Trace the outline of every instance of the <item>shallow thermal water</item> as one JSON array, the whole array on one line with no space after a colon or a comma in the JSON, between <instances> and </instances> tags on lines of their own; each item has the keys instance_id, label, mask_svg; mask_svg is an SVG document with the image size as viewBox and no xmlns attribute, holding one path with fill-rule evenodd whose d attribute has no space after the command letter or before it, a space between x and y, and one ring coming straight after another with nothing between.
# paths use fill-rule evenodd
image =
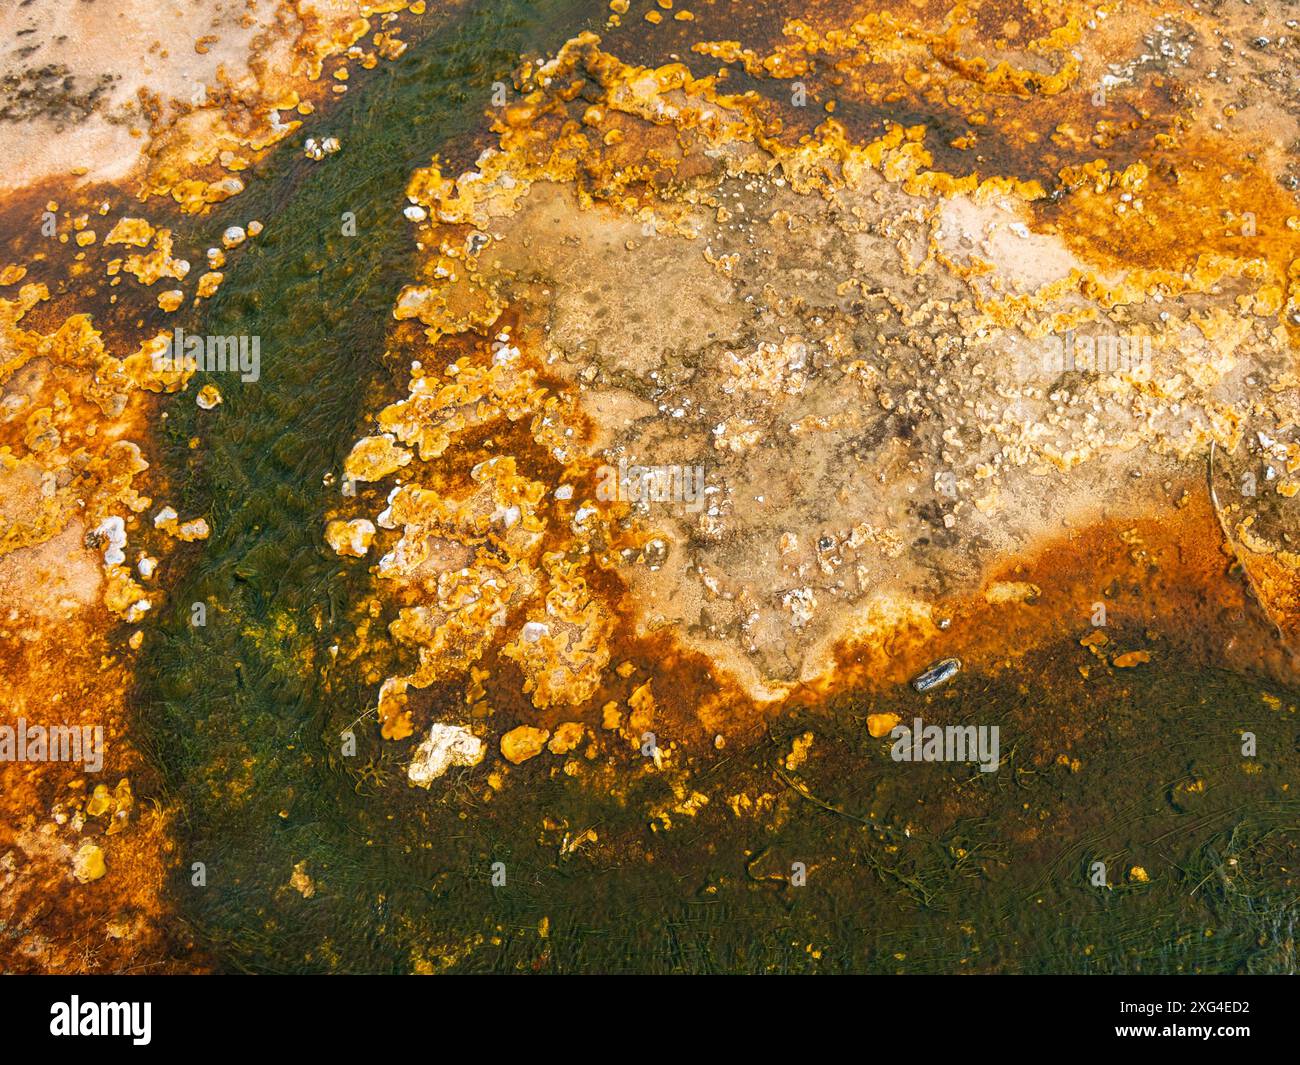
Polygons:
<instances>
[{"instance_id":1,"label":"shallow thermal water","mask_svg":"<svg viewBox=\"0 0 1300 1065\"><path fill-rule=\"evenodd\" d=\"M1189 60L1155 5L1121 7L1111 36L1115 127L1102 147L1083 134L1078 99L1001 85L920 36L859 27L858 62L825 41L812 69L781 50L799 13L817 28L855 23L845 5L700 4L691 21L639 2L614 25L604 4L473 3L436 24L395 61L361 73L309 129L343 150L314 162L294 135L257 163L243 192L199 215L153 210L199 247L254 216L268 225L184 326L195 334L260 336L259 380L199 372L150 430L151 474L180 515L205 514L212 536L179 548L129 681L130 733L147 761L136 789L175 812L162 896L174 930L162 949L182 966L261 972L1295 972L1300 820L1293 572L1284 569L1297 523L1290 495L1238 493L1244 475L1286 476L1297 345L1285 283L1300 250L1284 223L1300 206L1280 175L1213 209L1281 222L1260 259L1283 265L1277 307L1260 294L1273 275L1209 262L1239 253L1206 237L1200 275L1105 225L1127 184L1059 177L1108 151L1114 175L1154 152L1145 138L1178 127L1187 168L1223 165L1228 139L1197 156L1180 117L1217 46L1200 20ZM1103 375L1054 378L1024 391L1012 335L1051 318L1079 329L1154 335L1157 374L1119 386ZM597 468L620 460L704 469L705 502L596 507ZM888 732L913 720L998 729L998 763L896 761ZM1061 55L1022 44L1048 29L1008 3L972 5L985 54L1047 80ZM412 787L418 745L439 722L480 738L486 755ZM886 44L931 48L964 83L938 96ZM389 430L411 455L374 476L358 476L357 444ZM330 523L366 519L379 531L361 557L331 548ZM636 87L643 67L679 62L711 86ZM577 739L515 760L502 741L524 725L557 736ZM829 154L828 116L857 147L897 134L873 163ZM923 693L908 682L930 664L959 655L961 671ZM889 5L939 34L952 4ZM1145 191L1155 228L1173 196L1154 161ZM1223 529L1255 540L1261 562L1234 558ZM221 387L217 418L192 402L202 384ZM928 171L971 187L911 184ZM1234 14L1221 24L1243 41L1251 28ZM978 161L954 141L978 130ZM112 318L103 292L83 308ZM416 416L401 403L439 392ZM796 77L814 101L793 106ZM565 139L595 128L584 150Z\"/></svg>"}]
</instances>

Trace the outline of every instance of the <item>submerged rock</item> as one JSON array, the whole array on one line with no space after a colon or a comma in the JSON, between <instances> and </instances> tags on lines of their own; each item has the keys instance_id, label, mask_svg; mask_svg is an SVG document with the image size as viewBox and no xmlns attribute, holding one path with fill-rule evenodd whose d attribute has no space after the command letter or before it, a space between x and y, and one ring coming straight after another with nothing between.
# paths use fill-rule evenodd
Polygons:
<instances>
[{"instance_id":1,"label":"submerged rock","mask_svg":"<svg viewBox=\"0 0 1300 1065\"><path fill-rule=\"evenodd\" d=\"M501 740L501 750L504 757L512 763L517 765L539 754L550 735L549 731L531 726L520 726L504 734Z\"/></svg>"},{"instance_id":2,"label":"submerged rock","mask_svg":"<svg viewBox=\"0 0 1300 1065\"><path fill-rule=\"evenodd\" d=\"M961 668L961 660L956 658L947 658L936 663L912 680L912 686L918 692L922 693L942 684L957 674Z\"/></svg>"},{"instance_id":3,"label":"submerged rock","mask_svg":"<svg viewBox=\"0 0 1300 1065\"><path fill-rule=\"evenodd\" d=\"M881 738L888 735L901 720L900 715L890 712L867 715L867 724L869 735L875 738Z\"/></svg>"},{"instance_id":4,"label":"submerged rock","mask_svg":"<svg viewBox=\"0 0 1300 1065\"><path fill-rule=\"evenodd\" d=\"M326 540L338 555L363 557L369 549L376 531L374 524L367 519L357 519L350 521L331 521L326 527Z\"/></svg>"},{"instance_id":5,"label":"submerged rock","mask_svg":"<svg viewBox=\"0 0 1300 1065\"><path fill-rule=\"evenodd\" d=\"M212 410L223 401L220 391L213 385L209 384L202 387L196 397L196 405L203 410Z\"/></svg>"},{"instance_id":6,"label":"submerged rock","mask_svg":"<svg viewBox=\"0 0 1300 1065\"><path fill-rule=\"evenodd\" d=\"M408 780L411 785L428 788L433 780L443 775L453 766L474 766L481 762L486 751L481 741L469 731L459 726L434 723L431 727L428 737L418 746L408 770Z\"/></svg>"},{"instance_id":7,"label":"submerged rock","mask_svg":"<svg viewBox=\"0 0 1300 1065\"><path fill-rule=\"evenodd\" d=\"M548 745L548 749L551 753L559 755L566 754L576 748L582 740L586 731L585 726L579 722L564 722L558 726Z\"/></svg>"},{"instance_id":8,"label":"submerged rock","mask_svg":"<svg viewBox=\"0 0 1300 1065\"><path fill-rule=\"evenodd\" d=\"M303 898L310 898L314 896L316 888L314 882L307 871L307 861L303 860L294 865L289 885L301 894Z\"/></svg>"},{"instance_id":9,"label":"submerged rock","mask_svg":"<svg viewBox=\"0 0 1300 1065\"><path fill-rule=\"evenodd\" d=\"M73 860L73 874L80 883L88 883L102 878L107 871L103 853L100 847L87 841L77 851Z\"/></svg>"}]
</instances>

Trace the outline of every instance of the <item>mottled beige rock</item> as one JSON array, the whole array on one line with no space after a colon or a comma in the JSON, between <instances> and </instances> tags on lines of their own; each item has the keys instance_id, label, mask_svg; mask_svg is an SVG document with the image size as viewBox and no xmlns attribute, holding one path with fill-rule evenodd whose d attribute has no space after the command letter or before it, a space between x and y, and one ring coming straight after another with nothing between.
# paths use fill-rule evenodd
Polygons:
<instances>
[{"instance_id":1,"label":"mottled beige rock","mask_svg":"<svg viewBox=\"0 0 1300 1065\"><path fill-rule=\"evenodd\" d=\"M874 738L881 738L889 734L892 730L901 720L900 716L894 713L879 713L868 715L867 720L868 732Z\"/></svg>"},{"instance_id":2,"label":"mottled beige rock","mask_svg":"<svg viewBox=\"0 0 1300 1065\"><path fill-rule=\"evenodd\" d=\"M520 726L504 734L501 740L501 752L507 760L516 765L534 757L540 753L550 735L549 731L531 726Z\"/></svg>"},{"instance_id":3,"label":"mottled beige rock","mask_svg":"<svg viewBox=\"0 0 1300 1065\"><path fill-rule=\"evenodd\" d=\"M475 766L483 760L485 749L483 743L464 727L435 722L431 727L428 737L418 746L408 770L408 781L415 786L428 788L433 780L443 775L453 766Z\"/></svg>"},{"instance_id":4,"label":"mottled beige rock","mask_svg":"<svg viewBox=\"0 0 1300 1065\"><path fill-rule=\"evenodd\" d=\"M368 437L358 441L345 461L345 473L349 478L359 481L375 481L387 476L409 463L412 458L412 453L397 444L392 434Z\"/></svg>"},{"instance_id":5,"label":"mottled beige rock","mask_svg":"<svg viewBox=\"0 0 1300 1065\"><path fill-rule=\"evenodd\" d=\"M374 524L369 519L356 519L349 521L332 521L328 523L325 534L327 542L339 555L358 557L364 556L368 551L376 531Z\"/></svg>"},{"instance_id":6,"label":"mottled beige rock","mask_svg":"<svg viewBox=\"0 0 1300 1065\"><path fill-rule=\"evenodd\" d=\"M78 881L84 884L97 880L105 876L107 869L103 853L100 847L88 841L83 843L76 853L73 860L73 874Z\"/></svg>"},{"instance_id":7,"label":"mottled beige rock","mask_svg":"<svg viewBox=\"0 0 1300 1065\"><path fill-rule=\"evenodd\" d=\"M307 872L307 862L303 860L294 865L290 881L290 885L305 898L310 898L314 896L316 889L314 882Z\"/></svg>"},{"instance_id":8,"label":"mottled beige rock","mask_svg":"<svg viewBox=\"0 0 1300 1065\"><path fill-rule=\"evenodd\" d=\"M548 744L548 749L551 753L559 755L565 754L575 749L582 740L586 730L584 725L579 722L566 722L558 725Z\"/></svg>"}]
</instances>

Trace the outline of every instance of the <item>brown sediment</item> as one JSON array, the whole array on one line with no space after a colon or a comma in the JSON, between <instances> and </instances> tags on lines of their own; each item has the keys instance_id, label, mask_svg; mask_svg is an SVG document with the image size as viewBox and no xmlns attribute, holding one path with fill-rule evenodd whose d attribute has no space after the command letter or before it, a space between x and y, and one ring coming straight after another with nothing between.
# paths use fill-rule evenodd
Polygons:
<instances>
[{"instance_id":1,"label":"brown sediment","mask_svg":"<svg viewBox=\"0 0 1300 1065\"><path fill-rule=\"evenodd\" d=\"M910 643L898 641L889 660L870 657L879 649L846 643L837 649L839 668L835 682L825 687L833 695L840 686L877 691L907 682L932 661L951 654L983 674L1016 668L1023 657L1072 633L1079 637L1078 677L1063 680L1086 684L1096 673L1109 670L1116 655L1146 650L1161 670L1187 670L1211 664L1244 672L1261 672L1294 684L1297 663L1275 637L1270 610L1260 603L1238 573L1202 482L1180 485L1176 498L1157 510L1113 517L1034 547L1019 559L1002 561L990 569L976 593L937 605L934 613L948 622L946 629L917 633ZM1173 636L1178 646L1178 660L1161 659L1159 647ZM1270 598L1269 607L1282 605Z\"/></svg>"}]
</instances>

